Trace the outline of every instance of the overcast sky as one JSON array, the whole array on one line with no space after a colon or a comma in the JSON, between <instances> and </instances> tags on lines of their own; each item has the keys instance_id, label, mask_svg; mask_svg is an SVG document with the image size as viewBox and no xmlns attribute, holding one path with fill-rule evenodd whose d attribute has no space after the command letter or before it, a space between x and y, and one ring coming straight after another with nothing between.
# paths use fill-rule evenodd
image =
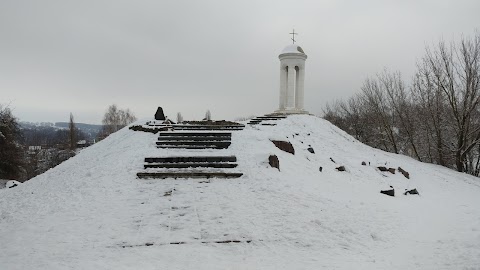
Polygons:
<instances>
[{"instance_id":1,"label":"overcast sky","mask_svg":"<svg viewBox=\"0 0 480 270\"><path fill-rule=\"evenodd\" d=\"M300 33L296 39L307 54L305 88L305 108L318 115L326 102L350 96L359 90L365 78L374 75L385 67L401 71L405 79L409 80L415 69L415 62L423 55L425 46L436 42L441 38L448 41L470 35L480 26L480 0L429 0L307 1L303 0L275 1L229 1L137 0L133 1L111 0L0 0L0 104L8 104L20 121L68 121L69 113L73 113L77 122L100 123L106 108L114 103L123 108L129 108L140 118L153 116L157 106L162 106L167 114L174 119L178 111L187 119L201 119L209 108L214 119L233 119L237 117L269 113L278 108L279 76L279 64L278 55L285 46L291 43L289 33L293 28Z\"/></svg>"}]
</instances>

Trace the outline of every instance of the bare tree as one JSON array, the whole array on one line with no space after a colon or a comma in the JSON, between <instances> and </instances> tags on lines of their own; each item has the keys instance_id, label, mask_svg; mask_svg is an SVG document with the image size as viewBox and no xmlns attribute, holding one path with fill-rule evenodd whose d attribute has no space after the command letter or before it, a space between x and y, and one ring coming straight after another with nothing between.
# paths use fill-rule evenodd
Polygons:
<instances>
[{"instance_id":1,"label":"bare tree","mask_svg":"<svg viewBox=\"0 0 480 270\"><path fill-rule=\"evenodd\" d=\"M435 77L434 86L439 88L445 96L447 104L447 108L455 126L455 147L454 152L456 169L461 172L466 170L466 156L480 143L480 125L475 125L474 112L478 109L480 102L480 33L477 32L474 38L471 39L463 38L458 45L453 43L448 46L442 40L434 50L427 49L427 53L424 60L428 69Z\"/></svg>"},{"instance_id":2,"label":"bare tree","mask_svg":"<svg viewBox=\"0 0 480 270\"><path fill-rule=\"evenodd\" d=\"M210 121L211 119L211 114L210 110L207 110L205 116L205 120Z\"/></svg>"},{"instance_id":3,"label":"bare tree","mask_svg":"<svg viewBox=\"0 0 480 270\"><path fill-rule=\"evenodd\" d=\"M364 100L367 111L370 115L376 115L371 119L375 121L375 128L379 131L377 135L379 138L384 150L391 151L395 153L399 153L399 149L396 135L397 131L395 124L396 118L396 114L389 105L387 99L384 86L382 83L381 75L377 75L377 78L370 78L365 81L362 87L362 96Z\"/></svg>"},{"instance_id":4,"label":"bare tree","mask_svg":"<svg viewBox=\"0 0 480 270\"><path fill-rule=\"evenodd\" d=\"M182 123L184 121L183 118L182 114L179 112L177 114L177 123Z\"/></svg>"},{"instance_id":5,"label":"bare tree","mask_svg":"<svg viewBox=\"0 0 480 270\"><path fill-rule=\"evenodd\" d=\"M109 106L106 112L102 121L103 126L101 133L101 137L105 137L119 130L132 122L136 121L135 115L128 109L123 110L118 108L114 103L113 105Z\"/></svg>"},{"instance_id":6,"label":"bare tree","mask_svg":"<svg viewBox=\"0 0 480 270\"><path fill-rule=\"evenodd\" d=\"M423 61L417 65L417 72L413 80L411 90L412 96L416 103L415 112L417 116L414 118L420 129L424 132L419 133L423 155L432 163L436 163L445 166L449 163L447 162L450 144L446 138L451 137L446 134L451 133L448 117L446 113L446 100L444 95L436 82L435 84L436 79L429 68L427 63L424 58ZM418 119L419 115L422 119Z\"/></svg>"},{"instance_id":7,"label":"bare tree","mask_svg":"<svg viewBox=\"0 0 480 270\"><path fill-rule=\"evenodd\" d=\"M24 168L25 160L24 151L20 143L21 135L21 131L16 118L12 114L9 108L0 107L0 178L7 179L24 180L26 176L26 172Z\"/></svg>"},{"instance_id":8,"label":"bare tree","mask_svg":"<svg viewBox=\"0 0 480 270\"><path fill-rule=\"evenodd\" d=\"M72 113L70 113L69 126L69 144L70 150L75 150L77 145L77 132L76 127L74 122L74 118Z\"/></svg>"}]
</instances>

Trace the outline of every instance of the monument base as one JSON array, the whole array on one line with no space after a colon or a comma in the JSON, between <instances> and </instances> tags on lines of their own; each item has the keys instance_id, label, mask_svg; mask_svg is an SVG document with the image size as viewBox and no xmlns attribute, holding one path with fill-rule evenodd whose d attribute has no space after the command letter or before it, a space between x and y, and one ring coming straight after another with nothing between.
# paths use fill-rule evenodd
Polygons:
<instances>
[{"instance_id":1,"label":"monument base","mask_svg":"<svg viewBox=\"0 0 480 270\"><path fill-rule=\"evenodd\" d=\"M295 109L284 109L282 110L277 110L272 114L281 115L299 114L310 114L309 112L305 110Z\"/></svg>"}]
</instances>

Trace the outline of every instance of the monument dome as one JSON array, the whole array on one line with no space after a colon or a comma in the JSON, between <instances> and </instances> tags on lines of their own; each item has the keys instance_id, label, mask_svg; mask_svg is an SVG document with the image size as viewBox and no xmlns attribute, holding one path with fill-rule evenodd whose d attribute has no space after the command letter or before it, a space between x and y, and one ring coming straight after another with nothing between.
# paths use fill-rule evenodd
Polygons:
<instances>
[{"instance_id":1,"label":"monument dome","mask_svg":"<svg viewBox=\"0 0 480 270\"><path fill-rule=\"evenodd\" d=\"M301 54L305 54L305 53L301 47L299 45L295 44L291 44L287 46L282 50L281 54L292 53Z\"/></svg>"}]
</instances>

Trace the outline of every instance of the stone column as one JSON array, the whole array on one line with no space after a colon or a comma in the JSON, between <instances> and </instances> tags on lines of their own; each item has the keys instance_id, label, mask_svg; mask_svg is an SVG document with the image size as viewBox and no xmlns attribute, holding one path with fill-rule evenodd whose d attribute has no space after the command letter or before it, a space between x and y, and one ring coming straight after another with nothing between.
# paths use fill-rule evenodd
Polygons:
<instances>
[{"instance_id":1,"label":"stone column","mask_svg":"<svg viewBox=\"0 0 480 270\"><path fill-rule=\"evenodd\" d=\"M299 102L299 87L298 89L299 81L300 70L299 66L296 66L295 68L296 72L295 81L295 108L293 109L298 110L299 108L298 104Z\"/></svg>"},{"instance_id":2,"label":"stone column","mask_svg":"<svg viewBox=\"0 0 480 270\"><path fill-rule=\"evenodd\" d=\"M296 96L295 105L296 103L296 109L300 110L304 110L304 82L305 70L304 66L299 66L299 70L297 75Z\"/></svg>"},{"instance_id":3,"label":"stone column","mask_svg":"<svg viewBox=\"0 0 480 270\"><path fill-rule=\"evenodd\" d=\"M287 75L286 66L281 66L280 69L280 91L279 106L279 110L284 110L286 105L286 101L287 85Z\"/></svg>"},{"instance_id":4,"label":"stone column","mask_svg":"<svg viewBox=\"0 0 480 270\"><path fill-rule=\"evenodd\" d=\"M288 79L287 98L287 109L290 109L295 107L295 66L289 65L288 68Z\"/></svg>"}]
</instances>

